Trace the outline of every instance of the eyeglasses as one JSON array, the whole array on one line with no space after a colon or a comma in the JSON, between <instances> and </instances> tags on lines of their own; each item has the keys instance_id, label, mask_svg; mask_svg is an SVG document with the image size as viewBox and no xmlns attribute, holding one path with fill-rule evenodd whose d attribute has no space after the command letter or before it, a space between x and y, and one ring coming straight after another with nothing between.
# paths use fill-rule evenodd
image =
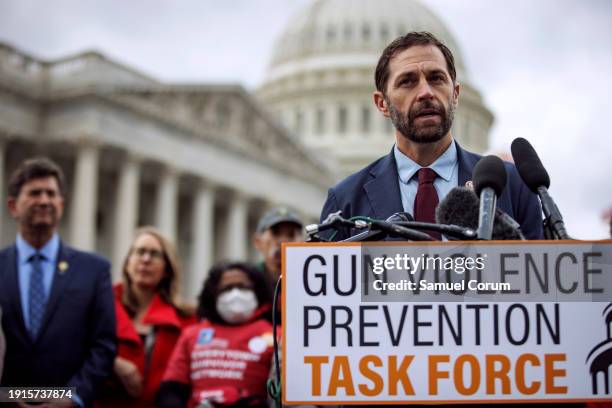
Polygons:
<instances>
[{"instance_id":1,"label":"eyeglasses","mask_svg":"<svg viewBox=\"0 0 612 408\"><path fill-rule=\"evenodd\" d=\"M144 258L147 253L151 259L154 260L163 260L164 255L161 251L154 249L141 248L143 247L139 248L135 248L132 253L133 254L140 258Z\"/></svg>"}]
</instances>

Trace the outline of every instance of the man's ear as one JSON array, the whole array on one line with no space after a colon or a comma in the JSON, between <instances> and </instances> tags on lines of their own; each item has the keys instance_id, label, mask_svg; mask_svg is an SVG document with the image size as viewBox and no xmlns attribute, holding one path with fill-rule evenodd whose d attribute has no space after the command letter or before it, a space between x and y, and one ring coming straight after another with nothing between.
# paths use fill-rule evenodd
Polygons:
<instances>
[{"instance_id":1,"label":"man's ear","mask_svg":"<svg viewBox=\"0 0 612 408\"><path fill-rule=\"evenodd\" d=\"M253 236L252 241L254 247L260 252L261 252L261 238L259 234L255 233Z\"/></svg>"},{"instance_id":2,"label":"man's ear","mask_svg":"<svg viewBox=\"0 0 612 408\"><path fill-rule=\"evenodd\" d=\"M373 92L373 100L375 105L379 112L381 112L386 118L390 117L388 106L387 102L382 92L378 91L374 91L376 92Z\"/></svg>"},{"instance_id":3,"label":"man's ear","mask_svg":"<svg viewBox=\"0 0 612 408\"><path fill-rule=\"evenodd\" d=\"M17 199L14 197L8 197L7 201L7 205L9 210L10 215L15 219L17 218L17 204L16 206Z\"/></svg>"},{"instance_id":4,"label":"man's ear","mask_svg":"<svg viewBox=\"0 0 612 408\"><path fill-rule=\"evenodd\" d=\"M456 82L453 88L453 97L452 101L455 108L458 106L460 92L462 88L461 84L458 82Z\"/></svg>"}]
</instances>

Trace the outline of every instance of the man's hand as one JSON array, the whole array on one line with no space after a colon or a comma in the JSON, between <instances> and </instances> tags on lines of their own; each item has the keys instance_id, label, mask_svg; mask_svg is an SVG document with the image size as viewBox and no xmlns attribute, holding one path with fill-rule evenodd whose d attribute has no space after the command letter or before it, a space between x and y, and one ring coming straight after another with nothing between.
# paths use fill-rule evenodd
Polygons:
<instances>
[{"instance_id":1,"label":"man's hand","mask_svg":"<svg viewBox=\"0 0 612 408\"><path fill-rule=\"evenodd\" d=\"M121 357L116 357L114 363L114 371L115 373L122 383L129 395L135 398L141 396L143 385L143 380L137 367L135 364Z\"/></svg>"}]
</instances>

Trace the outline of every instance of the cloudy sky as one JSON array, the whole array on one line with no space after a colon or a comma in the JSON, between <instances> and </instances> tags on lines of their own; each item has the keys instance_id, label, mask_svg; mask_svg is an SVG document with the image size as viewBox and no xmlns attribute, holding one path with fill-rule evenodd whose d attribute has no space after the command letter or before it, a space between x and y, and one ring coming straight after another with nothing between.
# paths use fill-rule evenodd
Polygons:
<instances>
[{"instance_id":1,"label":"cloudy sky","mask_svg":"<svg viewBox=\"0 0 612 408\"><path fill-rule=\"evenodd\" d=\"M612 136L608 135L612 113L612 0L515 0L511 2L499 0L423 0L445 22L461 47L471 80L480 90L496 117L491 140L492 150L507 150L514 137L525 137L534 145L551 177L551 192L565 218L569 233L580 238L605 238L609 227L601 219L601 213L612 205ZM57 58L89 49L95 49L163 80L177 82L238 82L252 90L262 80L275 40L290 17L311 0L234 0L230 1L196 0L100 1L58 0L43 2L36 0L0 0L0 39L44 59Z\"/></svg>"}]
</instances>

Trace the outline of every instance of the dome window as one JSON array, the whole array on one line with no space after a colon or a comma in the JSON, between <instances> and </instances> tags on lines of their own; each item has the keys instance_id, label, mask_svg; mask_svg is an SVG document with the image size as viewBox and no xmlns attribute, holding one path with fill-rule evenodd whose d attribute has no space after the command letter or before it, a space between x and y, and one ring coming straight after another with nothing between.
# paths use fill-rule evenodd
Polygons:
<instances>
[{"instance_id":1,"label":"dome window","mask_svg":"<svg viewBox=\"0 0 612 408\"><path fill-rule=\"evenodd\" d=\"M316 121L315 126L316 132L318 135L322 135L325 131L325 110L322 108L318 108L316 112Z\"/></svg>"},{"instance_id":2,"label":"dome window","mask_svg":"<svg viewBox=\"0 0 612 408\"><path fill-rule=\"evenodd\" d=\"M380 32L381 38L383 42L388 42L389 40L389 28L386 26L388 25L382 24L380 28Z\"/></svg>"},{"instance_id":3,"label":"dome window","mask_svg":"<svg viewBox=\"0 0 612 408\"><path fill-rule=\"evenodd\" d=\"M364 42L369 42L371 37L371 31L370 27L367 23L362 26L362 37Z\"/></svg>"},{"instance_id":4,"label":"dome window","mask_svg":"<svg viewBox=\"0 0 612 408\"><path fill-rule=\"evenodd\" d=\"M352 37L352 29L351 25L347 23L344 27L344 37L347 42L351 41Z\"/></svg>"},{"instance_id":5,"label":"dome window","mask_svg":"<svg viewBox=\"0 0 612 408\"><path fill-rule=\"evenodd\" d=\"M328 44L331 43L333 43L335 40L336 34L335 30L333 26L329 26L327 29L326 34Z\"/></svg>"},{"instance_id":6,"label":"dome window","mask_svg":"<svg viewBox=\"0 0 612 408\"><path fill-rule=\"evenodd\" d=\"M370 124L371 120L370 119L371 111L369 107L370 106L364 106L362 107L361 116L361 129L364 134L366 134L370 132Z\"/></svg>"},{"instance_id":7,"label":"dome window","mask_svg":"<svg viewBox=\"0 0 612 408\"><path fill-rule=\"evenodd\" d=\"M298 109L295 113L295 125L294 129L296 133L301 134L303 133L304 127L304 115L302 111Z\"/></svg>"},{"instance_id":8,"label":"dome window","mask_svg":"<svg viewBox=\"0 0 612 408\"><path fill-rule=\"evenodd\" d=\"M346 107L341 105L338 109L338 133L346 133L348 125L348 112Z\"/></svg>"}]
</instances>

